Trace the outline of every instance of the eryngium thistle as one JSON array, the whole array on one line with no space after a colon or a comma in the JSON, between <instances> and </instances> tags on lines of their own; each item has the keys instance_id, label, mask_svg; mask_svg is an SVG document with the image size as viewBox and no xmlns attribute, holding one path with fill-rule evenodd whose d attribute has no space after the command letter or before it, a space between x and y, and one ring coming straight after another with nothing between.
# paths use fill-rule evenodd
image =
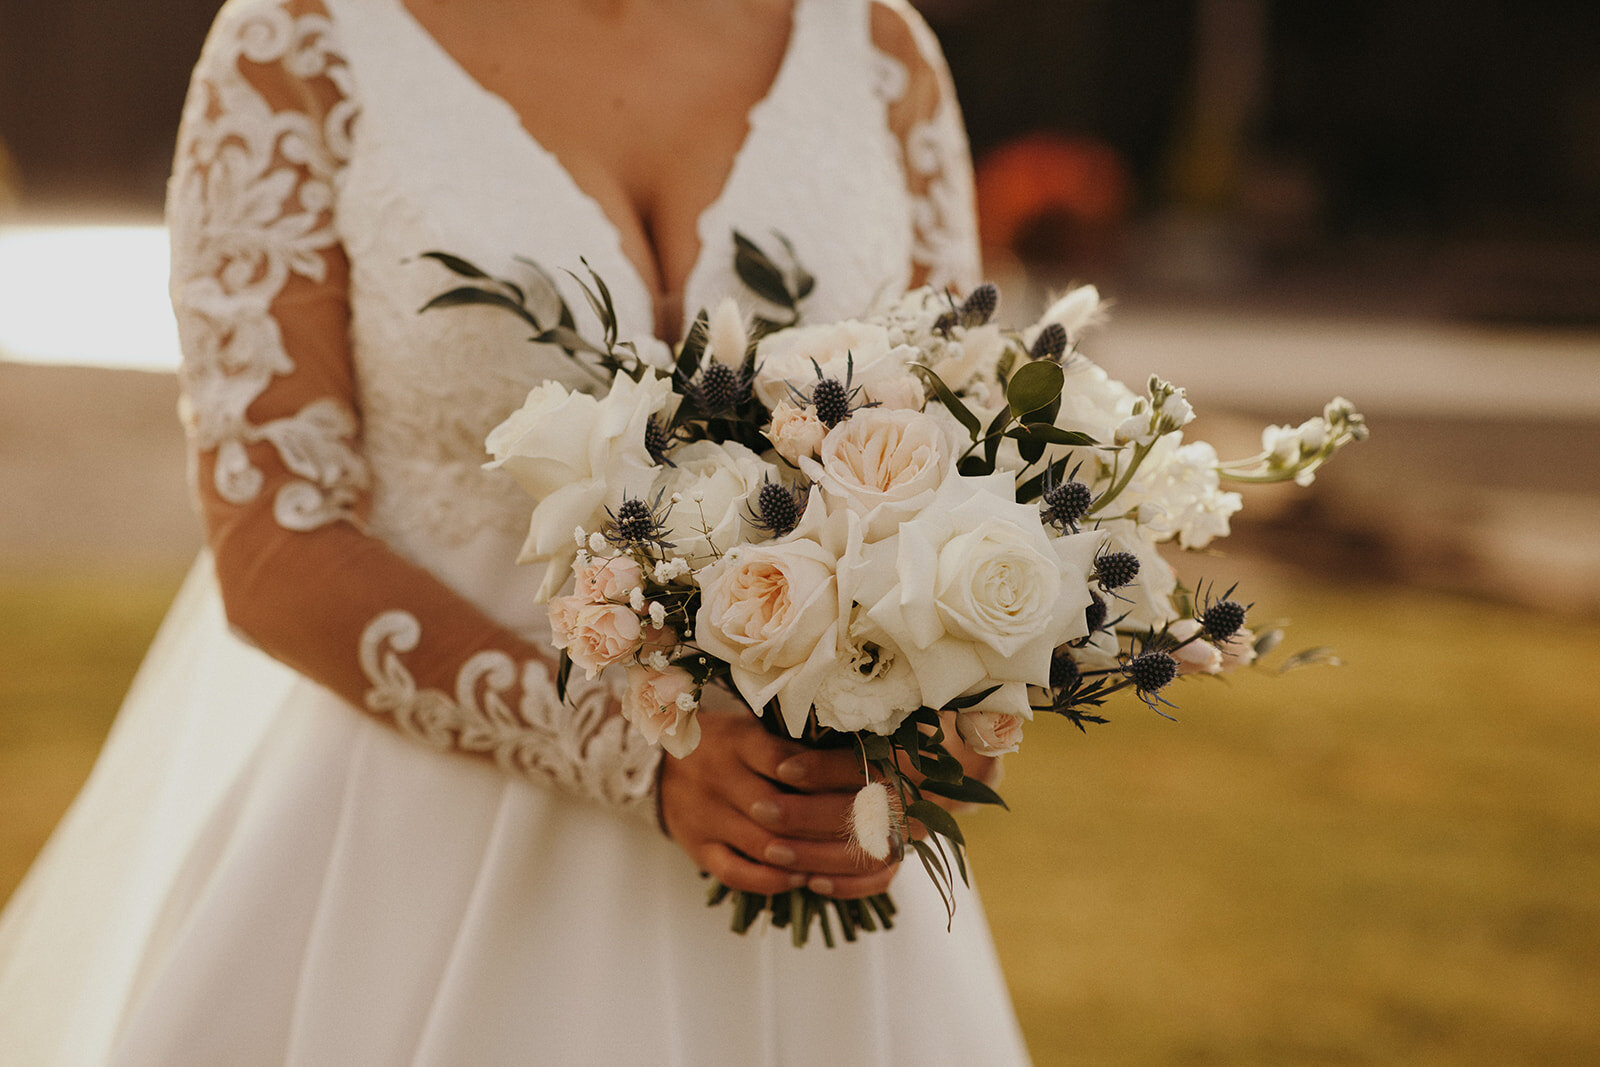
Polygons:
<instances>
[{"instance_id":1,"label":"eryngium thistle","mask_svg":"<svg viewBox=\"0 0 1600 1067\"><path fill-rule=\"evenodd\" d=\"M1105 600L1096 594L1091 593L1092 600L1085 610L1085 618L1088 631L1091 635L1098 631L1105 625L1107 618L1107 606Z\"/></svg>"},{"instance_id":2,"label":"eryngium thistle","mask_svg":"<svg viewBox=\"0 0 1600 1067\"><path fill-rule=\"evenodd\" d=\"M753 520L755 525L778 537L786 535L796 527L804 510L805 499L801 491L779 482L764 481L757 493Z\"/></svg>"},{"instance_id":3,"label":"eryngium thistle","mask_svg":"<svg viewBox=\"0 0 1600 1067\"><path fill-rule=\"evenodd\" d=\"M1051 662L1049 681L1053 690L1066 690L1077 682L1081 675L1081 671L1077 663L1067 652L1058 650L1054 655Z\"/></svg>"},{"instance_id":4,"label":"eryngium thistle","mask_svg":"<svg viewBox=\"0 0 1600 1067\"><path fill-rule=\"evenodd\" d=\"M1108 592L1126 586L1136 578L1140 569L1140 562L1134 554L1127 552L1112 552L1100 555L1096 560L1095 578L1102 588Z\"/></svg>"},{"instance_id":5,"label":"eryngium thistle","mask_svg":"<svg viewBox=\"0 0 1600 1067\"><path fill-rule=\"evenodd\" d=\"M1031 360L1058 360L1065 351L1068 339L1065 328L1060 323L1050 323L1043 327L1031 347L1029 355Z\"/></svg>"},{"instance_id":6,"label":"eryngium thistle","mask_svg":"<svg viewBox=\"0 0 1600 1067\"><path fill-rule=\"evenodd\" d=\"M1164 651L1147 651L1131 659L1123 668L1127 677L1133 681L1137 691L1141 694L1155 693L1173 681L1177 677L1178 667L1175 658Z\"/></svg>"},{"instance_id":7,"label":"eryngium thistle","mask_svg":"<svg viewBox=\"0 0 1600 1067\"><path fill-rule=\"evenodd\" d=\"M968 327L982 325L988 323L997 310L999 301L999 289L991 283L984 283L972 291L959 308L959 318L961 326Z\"/></svg>"},{"instance_id":8,"label":"eryngium thistle","mask_svg":"<svg viewBox=\"0 0 1600 1067\"><path fill-rule=\"evenodd\" d=\"M672 547L670 543L663 540L665 518L670 506L661 508L659 495L656 507L639 498L625 497L614 512L607 508L608 521L603 532L608 541L624 549L650 545L655 545L664 548Z\"/></svg>"},{"instance_id":9,"label":"eryngium thistle","mask_svg":"<svg viewBox=\"0 0 1600 1067\"><path fill-rule=\"evenodd\" d=\"M1244 624L1247 608L1235 601L1224 599L1207 606L1201 615L1201 625L1207 639L1214 643L1223 642L1237 633Z\"/></svg>"},{"instance_id":10,"label":"eryngium thistle","mask_svg":"<svg viewBox=\"0 0 1600 1067\"><path fill-rule=\"evenodd\" d=\"M726 411L742 402L747 394L748 386L739 372L730 366L714 360L708 360L702 366L696 378L692 391L692 398L701 410L708 413Z\"/></svg>"},{"instance_id":11,"label":"eryngium thistle","mask_svg":"<svg viewBox=\"0 0 1600 1067\"><path fill-rule=\"evenodd\" d=\"M647 452L654 463L674 466L666 456L674 443L674 434L669 428L669 420L659 415L652 415L647 422L645 429L645 445Z\"/></svg>"},{"instance_id":12,"label":"eryngium thistle","mask_svg":"<svg viewBox=\"0 0 1600 1067\"><path fill-rule=\"evenodd\" d=\"M1065 531L1077 533L1077 523L1092 505L1092 492L1085 483L1070 480L1046 490L1043 495L1041 509L1044 520Z\"/></svg>"},{"instance_id":13,"label":"eryngium thistle","mask_svg":"<svg viewBox=\"0 0 1600 1067\"><path fill-rule=\"evenodd\" d=\"M829 377L818 380L811 390L810 399L819 420L830 430L849 416L850 410L850 390L836 378Z\"/></svg>"}]
</instances>

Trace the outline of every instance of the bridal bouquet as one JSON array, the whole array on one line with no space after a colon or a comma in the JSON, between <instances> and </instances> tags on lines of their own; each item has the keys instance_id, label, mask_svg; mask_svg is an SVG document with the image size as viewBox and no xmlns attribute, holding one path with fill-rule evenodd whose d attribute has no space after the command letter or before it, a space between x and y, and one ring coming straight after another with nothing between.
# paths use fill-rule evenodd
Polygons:
<instances>
[{"instance_id":1,"label":"bridal bouquet","mask_svg":"<svg viewBox=\"0 0 1600 1067\"><path fill-rule=\"evenodd\" d=\"M1036 715L1061 715L1082 729L1119 690L1159 711L1175 678L1248 664L1274 637L1250 632L1246 606L1231 594L1181 589L1157 547L1168 541L1195 550L1226 534L1242 500L1225 483L1293 480L1303 484L1345 443L1366 436L1362 417L1342 398L1297 427L1267 427L1260 455L1225 464L1208 443L1184 440L1193 411L1182 389L1154 377L1136 393L1077 352L1079 339L1101 316L1095 289L1075 288L1021 333L994 324L998 292L986 285L960 299L924 288L867 319L800 325L798 312L813 280L739 237L737 269L769 314L749 319L731 299L702 315L671 358L620 344L610 296L601 278L578 279L605 329L598 344L582 339L548 277L513 284L445 253L428 254L467 279L427 307L486 302L510 310L597 375L596 394L545 382L486 439L492 467L505 470L537 500L520 560L547 564L543 588L565 685L570 671L625 670L624 716L665 751L682 757L699 743L698 708L706 686L729 687L772 729L814 745L854 747L865 771L848 832L865 854L881 860L906 843L953 907L955 877L966 878L962 833L948 805L1002 803L945 746L952 730L980 756L1015 752ZM802 944L815 923L833 945L830 911L848 940L894 921L888 896L845 902L798 890L772 898L715 887L711 903L731 900L740 933L763 915Z\"/></svg>"}]
</instances>

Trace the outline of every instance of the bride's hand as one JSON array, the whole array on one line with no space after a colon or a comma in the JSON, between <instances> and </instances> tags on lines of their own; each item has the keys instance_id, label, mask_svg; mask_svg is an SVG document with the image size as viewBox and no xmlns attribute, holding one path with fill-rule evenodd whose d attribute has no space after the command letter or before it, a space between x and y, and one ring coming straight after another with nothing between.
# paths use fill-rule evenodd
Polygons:
<instances>
[{"instance_id":1,"label":"bride's hand","mask_svg":"<svg viewBox=\"0 0 1600 1067\"><path fill-rule=\"evenodd\" d=\"M703 734L696 750L683 759L664 756L660 785L661 818L666 832L705 870L730 888L771 895L806 885L823 895L845 899L885 892L898 864L873 861L848 842L844 831L851 802L864 781L860 764L852 750L817 751L768 733L746 708L702 708L699 717Z\"/></svg>"}]
</instances>

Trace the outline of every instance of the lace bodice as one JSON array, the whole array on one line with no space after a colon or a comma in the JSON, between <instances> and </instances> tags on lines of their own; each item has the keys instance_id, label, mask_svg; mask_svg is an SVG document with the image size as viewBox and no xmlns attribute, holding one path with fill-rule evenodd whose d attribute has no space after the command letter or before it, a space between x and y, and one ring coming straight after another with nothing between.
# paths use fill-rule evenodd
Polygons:
<instances>
[{"instance_id":1,"label":"lace bodice","mask_svg":"<svg viewBox=\"0 0 1600 1067\"><path fill-rule=\"evenodd\" d=\"M193 472L231 622L251 640L374 715L433 747L488 755L510 771L615 805L647 810L656 754L622 723L607 683L574 688L565 707L556 699L536 573L513 565L531 503L500 474L482 470L484 436L543 378L579 381L561 353L529 345L514 319L477 307L419 316L417 309L450 280L422 251L446 249L509 276L527 256L561 280L572 308L587 309L564 271L588 262L612 287L623 337L662 357L668 345L653 336L653 301L604 212L525 130L513 109L474 81L396 0L229 0L209 38L186 106L170 197L174 302L184 346L183 412L195 458ZM684 318L740 289L732 269L732 231L785 235L819 283L802 310L813 321L863 313L917 281L970 286L976 267L970 172L954 98L931 34L904 4L847 0L795 0L793 31L775 83L749 115L749 134L718 197L699 218L700 253L684 292Z\"/></svg>"}]
</instances>

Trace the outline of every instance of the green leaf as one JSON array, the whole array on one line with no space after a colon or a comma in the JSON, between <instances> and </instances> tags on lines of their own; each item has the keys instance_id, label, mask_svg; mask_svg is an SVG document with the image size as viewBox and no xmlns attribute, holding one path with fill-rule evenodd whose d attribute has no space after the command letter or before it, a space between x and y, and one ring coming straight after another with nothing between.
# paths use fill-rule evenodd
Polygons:
<instances>
[{"instance_id":1,"label":"green leaf","mask_svg":"<svg viewBox=\"0 0 1600 1067\"><path fill-rule=\"evenodd\" d=\"M889 738L871 733L863 733L858 736L858 742L865 759L870 760L888 760L893 758L893 747Z\"/></svg>"},{"instance_id":2,"label":"green leaf","mask_svg":"<svg viewBox=\"0 0 1600 1067\"><path fill-rule=\"evenodd\" d=\"M964 844L964 837L954 817L944 808L930 800L918 800L909 805L906 810L907 815L918 820L931 831L958 843Z\"/></svg>"},{"instance_id":3,"label":"green leaf","mask_svg":"<svg viewBox=\"0 0 1600 1067\"><path fill-rule=\"evenodd\" d=\"M997 684L986 688L975 693L969 694L954 698L948 702L946 706L947 710L959 711L970 708L980 703L998 690L1001 686Z\"/></svg>"},{"instance_id":4,"label":"green leaf","mask_svg":"<svg viewBox=\"0 0 1600 1067\"><path fill-rule=\"evenodd\" d=\"M759 247L742 234L735 232L735 270L742 282L759 296L771 303L793 310L796 302L789 289L783 273Z\"/></svg>"},{"instance_id":5,"label":"green leaf","mask_svg":"<svg viewBox=\"0 0 1600 1067\"><path fill-rule=\"evenodd\" d=\"M440 251L423 252L421 257L435 260L457 274L465 277L488 280L490 276L485 272L468 261L452 254Z\"/></svg>"},{"instance_id":6,"label":"green leaf","mask_svg":"<svg viewBox=\"0 0 1600 1067\"><path fill-rule=\"evenodd\" d=\"M511 298L501 293L469 286L449 290L432 298L419 309L419 313L437 309L470 305L484 305L498 307L511 312L530 324L537 330L543 328L527 309Z\"/></svg>"},{"instance_id":7,"label":"green leaf","mask_svg":"<svg viewBox=\"0 0 1600 1067\"><path fill-rule=\"evenodd\" d=\"M795 281L795 287L794 294L797 300L802 300L813 291L817 279L800 265L798 256L790 240L781 233L773 234L783 245L794 267Z\"/></svg>"},{"instance_id":8,"label":"green leaf","mask_svg":"<svg viewBox=\"0 0 1600 1067\"><path fill-rule=\"evenodd\" d=\"M1303 650L1292 655L1279 666L1276 673L1281 674L1294 670L1316 665L1331 666L1343 666L1343 662L1330 646L1318 646Z\"/></svg>"},{"instance_id":9,"label":"green leaf","mask_svg":"<svg viewBox=\"0 0 1600 1067\"><path fill-rule=\"evenodd\" d=\"M981 426L978 419L931 369L921 364L908 364L910 369L921 373L928 381L937 397L968 431L970 439L975 442L979 438Z\"/></svg>"},{"instance_id":10,"label":"green leaf","mask_svg":"<svg viewBox=\"0 0 1600 1067\"><path fill-rule=\"evenodd\" d=\"M568 652L562 651L559 658L556 686L559 701L564 702L573 664Z\"/></svg>"},{"instance_id":11,"label":"green leaf","mask_svg":"<svg viewBox=\"0 0 1600 1067\"><path fill-rule=\"evenodd\" d=\"M1048 444L1076 447L1094 447L1097 443L1093 438L1086 434L1061 428L1047 422L1025 422L1020 426L1008 432L1009 436L1020 438L1024 435Z\"/></svg>"},{"instance_id":12,"label":"green leaf","mask_svg":"<svg viewBox=\"0 0 1600 1067\"><path fill-rule=\"evenodd\" d=\"M997 805L1010 810L999 794L979 780L967 777L959 782L951 782L927 779L922 783L922 791L956 801L965 803Z\"/></svg>"},{"instance_id":13,"label":"green leaf","mask_svg":"<svg viewBox=\"0 0 1600 1067\"><path fill-rule=\"evenodd\" d=\"M1064 373L1061 367L1053 362L1038 361L1026 364L1020 368L1007 385L1006 392L1007 403L1011 410L1018 418L1045 407L1059 398L1064 382Z\"/></svg>"},{"instance_id":14,"label":"green leaf","mask_svg":"<svg viewBox=\"0 0 1600 1067\"><path fill-rule=\"evenodd\" d=\"M532 339L537 342L557 345L571 352L585 352L605 356L605 352L588 341L575 331L565 327L558 326L541 332Z\"/></svg>"},{"instance_id":15,"label":"green leaf","mask_svg":"<svg viewBox=\"0 0 1600 1067\"><path fill-rule=\"evenodd\" d=\"M1012 415L1008 407L1002 406L998 411L984 432L985 439L984 452L985 461L991 472L994 468L1001 439L1001 434L1011 420Z\"/></svg>"}]
</instances>

